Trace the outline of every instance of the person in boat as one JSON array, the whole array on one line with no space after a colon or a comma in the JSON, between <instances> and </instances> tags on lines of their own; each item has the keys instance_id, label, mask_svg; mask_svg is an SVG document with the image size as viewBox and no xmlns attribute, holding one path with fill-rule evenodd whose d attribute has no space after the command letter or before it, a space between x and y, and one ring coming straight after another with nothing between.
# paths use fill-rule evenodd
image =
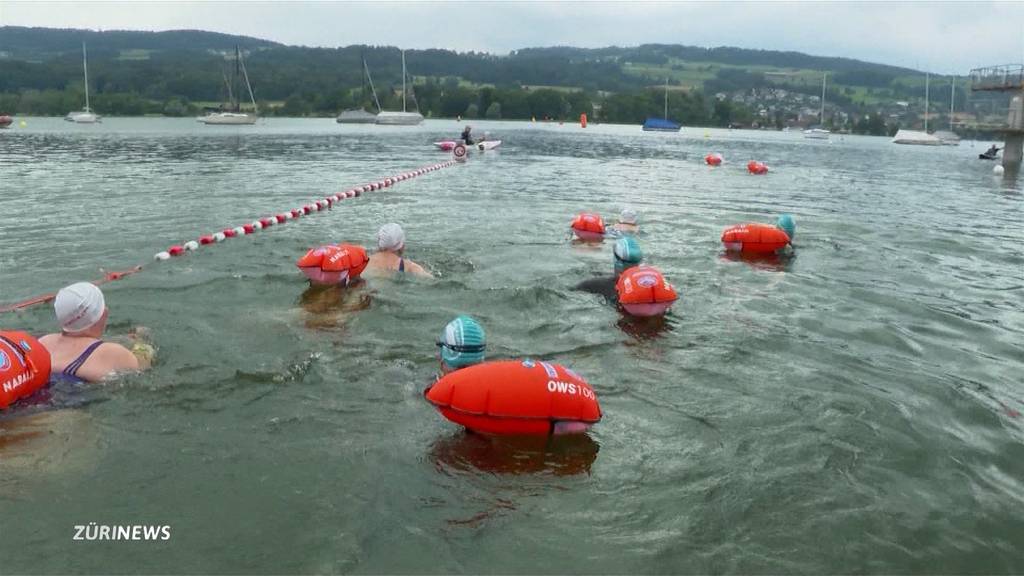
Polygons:
<instances>
[{"instance_id":1,"label":"person in boat","mask_svg":"<svg viewBox=\"0 0 1024 576\"><path fill-rule=\"evenodd\" d=\"M62 380L74 383L99 382L119 373L149 369L152 361L153 347L140 340L144 334L141 330L132 334L133 343L131 349L114 342L106 342L102 340L109 314L102 291L96 286L87 282L80 282L66 287L59 291L54 302L56 317L61 329L60 333L48 334L40 338L40 343L50 352L52 365L51 381Z\"/></svg>"},{"instance_id":2,"label":"person in boat","mask_svg":"<svg viewBox=\"0 0 1024 576\"><path fill-rule=\"evenodd\" d=\"M1000 149L996 144L993 144L984 154L985 156L990 157L995 157L998 153Z\"/></svg>"},{"instance_id":3,"label":"person in boat","mask_svg":"<svg viewBox=\"0 0 1024 576\"><path fill-rule=\"evenodd\" d=\"M576 285L574 289L600 295L609 303L618 304L618 295L616 291L616 284L620 275L626 270L642 263L643 259L643 254L639 244L634 236L626 236L617 240L613 248L613 255L614 275L602 276L585 280Z\"/></svg>"},{"instance_id":4,"label":"person in boat","mask_svg":"<svg viewBox=\"0 0 1024 576\"><path fill-rule=\"evenodd\" d=\"M639 232L638 216L636 211L630 208L624 208L621 212L617 222L611 227L614 235L620 235L627 234L634 235Z\"/></svg>"},{"instance_id":5,"label":"person in boat","mask_svg":"<svg viewBox=\"0 0 1024 576\"><path fill-rule=\"evenodd\" d=\"M467 125L462 132L460 138L464 141L465 145L470 146L476 143L472 138L471 133L472 127L469 125Z\"/></svg>"},{"instance_id":6,"label":"person in boat","mask_svg":"<svg viewBox=\"0 0 1024 576\"><path fill-rule=\"evenodd\" d=\"M398 223L389 223L382 226L377 234L378 251L370 256L364 275L372 275L381 276L396 273L410 274L417 277L432 278L432 274L420 265L404 257L405 239L405 232Z\"/></svg>"},{"instance_id":7,"label":"person in boat","mask_svg":"<svg viewBox=\"0 0 1024 576\"><path fill-rule=\"evenodd\" d=\"M448 323L444 328L437 342L439 350L439 362L442 376L463 368L484 362L486 347L486 336L483 328L478 321L467 315L460 315Z\"/></svg>"}]
</instances>

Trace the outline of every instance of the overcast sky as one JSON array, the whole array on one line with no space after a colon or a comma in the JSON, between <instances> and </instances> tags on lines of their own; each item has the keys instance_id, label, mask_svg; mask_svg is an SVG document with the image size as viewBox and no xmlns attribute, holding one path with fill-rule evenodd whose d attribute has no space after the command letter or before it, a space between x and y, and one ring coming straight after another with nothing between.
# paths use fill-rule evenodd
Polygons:
<instances>
[{"instance_id":1,"label":"overcast sky","mask_svg":"<svg viewBox=\"0 0 1024 576\"><path fill-rule=\"evenodd\" d=\"M333 47L354 44L394 45L409 48L441 48L505 53L516 48L559 45L584 47L629 46L645 43L676 43L701 46L733 46L758 49L793 50L816 55L841 56L945 73L965 74L971 67L1024 61L1024 2L638 2L310 2L306 1L222 2L61 2L0 0L0 24L70 28L152 30L199 29L246 35L292 44Z\"/></svg>"}]
</instances>

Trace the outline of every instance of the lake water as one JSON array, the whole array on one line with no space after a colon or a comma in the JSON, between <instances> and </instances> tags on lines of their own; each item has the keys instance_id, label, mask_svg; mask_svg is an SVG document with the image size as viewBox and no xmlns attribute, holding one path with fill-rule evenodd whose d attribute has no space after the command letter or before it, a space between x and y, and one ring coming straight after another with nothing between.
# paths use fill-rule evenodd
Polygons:
<instances>
[{"instance_id":1,"label":"lake water","mask_svg":"<svg viewBox=\"0 0 1024 576\"><path fill-rule=\"evenodd\" d=\"M0 132L0 303L17 301L140 263L144 271L104 287L114 336L140 324L150 328L160 352L153 371L89 389L73 406L0 423L0 559L4 573L1022 573L1024 565L1024 204L1021 182L991 176L992 164L975 159L989 142L939 149L895 146L883 138L833 136L831 142L805 140L798 134L685 128L681 134L644 134L637 127L473 122L505 142L498 151L340 204L333 209L165 262L152 262L153 254L175 244L292 208L372 180L448 159L429 142L458 134L462 124L435 120L413 128L338 126L331 120L269 119L254 127L206 127L190 119L107 119L96 127L28 117L27 126ZM435 339L445 323L459 312L477 316L489 331L489 358L541 358L570 366L594 385L605 416L586 438L539 444L497 442L463 433L421 398L437 369ZM611 244L582 248L567 241L568 222L581 210L598 211L611 220L626 205L641 212L643 250L682 296L663 324L629 322L597 296L572 290L579 280L611 272ZM428 282L375 280L335 301L312 292L293 263L309 246L340 240L373 246L379 225L399 221L407 232L407 256L436 272ZM797 218L794 259L751 263L722 256L721 229L743 221L771 222L782 211ZM172 538L156 542L74 542L75 525L167 525ZM0 316L0 325L41 334L56 329L50 305ZM768 176L750 176L743 167L752 158L770 164ZM728 162L713 170L701 158L717 150Z\"/></svg>"}]
</instances>

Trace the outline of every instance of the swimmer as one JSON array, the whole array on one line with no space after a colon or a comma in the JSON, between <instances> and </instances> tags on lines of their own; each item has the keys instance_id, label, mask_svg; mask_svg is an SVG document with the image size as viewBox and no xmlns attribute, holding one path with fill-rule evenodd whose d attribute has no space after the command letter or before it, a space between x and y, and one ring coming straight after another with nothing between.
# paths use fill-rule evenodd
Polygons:
<instances>
[{"instance_id":1,"label":"swimmer","mask_svg":"<svg viewBox=\"0 0 1024 576\"><path fill-rule=\"evenodd\" d=\"M152 347L139 340L143 333L132 333L134 343L131 350L115 342L104 342L101 338L106 328L109 311L106 307L104 297L100 289L91 283L81 282L66 287L59 291L54 302L56 317L61 329L60 333L45 335L39 341L51 353L52 367L51 380L66 380L77 383L84 382L99 382L119 372L144 370L150 367L153 352Z\"/></svg>"},{"instance_id":2,"label":"swimmer","mask_svg":"<svg viewBox=\"0 0 1024 576\"><path fill-rule=\"evenodd\" d=\"M416 263L403 257L405 242L405 235L403 229L396 223L389 223L382 226L377 233L378 251L370 257L365 273L372 275L385 276L395 272L406 273L425 278L433 278L432 274Z\"/></svg>"},{"instance_id":3,"label":"swimmer","mask_svg":"<svg viewBox=\"0 0 1024 576\"><path fill-rule=\"evenodd\" d=\"M634 235L639 233L638 216L635 210L628 208L622 210L617 222L611 227L614 232L618 233L618 235L627 234Z\"/></svg>"},{"instance_id":4,"label":"swimmer","mask_svg":"<svg viewBox=\"0 0 1024 576\"><path fill-rule=\"evenodd\" d=\"M616 283L620 275L627 269L639 265L643 260L643 254L638 242L633 236L626 236L617 240L613 248L614 276L603 276L585 280L576 285L574 289L601 295L609 302L617 304L618 298L616 290Z\"/></svg>"},{"instance_id":5,"label":"swimmer","mask_svg":"<svg viewBox=\"0 0 1024 576\"><path fill-rule=\"evenodd\" d=\"M779 216L776 221L776 227L782 229L788 235L791 243L795 236L795 221L793 216L787 213Z\"/></svg>"},{"instance_id":6,"label":"swimmer","mask_svg":"<svg viewBox=\"0 0 1024 576\"><path fill-rule=\"evenodd\" d=\"M461 314L446 325L437 342L441 372L442 376L462 368L484 362L486 345L486 335L481 325L474 318Z\"/></svg>"}]
</instances>

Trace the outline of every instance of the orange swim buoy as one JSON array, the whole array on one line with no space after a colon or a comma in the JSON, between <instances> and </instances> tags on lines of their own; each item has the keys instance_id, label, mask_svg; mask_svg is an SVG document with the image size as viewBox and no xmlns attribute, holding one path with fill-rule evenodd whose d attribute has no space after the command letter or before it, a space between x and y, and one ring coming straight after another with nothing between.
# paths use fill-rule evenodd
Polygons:
<instances>
[{"instance_id":1,"label":"orange swim buoy","mask_svg":"<svg viewBox=\"0 0 1024 576\"><path fill-rule=\"evenodd\" d=\"M49 352L33 337L25 332L15 331L0 331L0 409L6 408L19 399L29 396L46 385L49 379L51 370L51 360Z\"/></svg>"},{"instance_id":2,"label":"orange swim buoy","mask_svg":"<svg viewBox=\"0 0 1024 576\"><path fill-rule=\"evenodd\" d=\"M598 241L603 240L605 232L605 225L601 216L595 213L584 212L577 215L571 224L571 228L574 234L580 239L586 241Z\"/></svg>"},{"instance_id":3,"label":"orange swim buoy","mask_svg":"<svg viewBox=\"0 0 1024 576\"><path fill-rule=\"evenodd\" d=\"M767 174L769 169L767 165L759 161L750 160L747 165L748 173L760 175Z\"/></svg>"},{"instance_id":4,"label":"orange swim buoy","mask_svg":"<svg viewBox=\"0 0 1024 576\"><path fill-rule=\"evenodd\" d=\"M358 278L367 265L369 258L364 248L360 246L351 244L338 244L321 246L310 250L296 262L296 266L315 284L345 284Z\"/></svg>"},{"instance_id":5,"label":"orange swim buoy","mask_svg":"<svg viewBox=\"0 0 1024 576\"><path fill-rule=\"evenodd\" d=\"M502 435L540 435L582 432L601 420L602 414L593 389L582 377L561 365L527 359L520 361L505 361L487 362L467 367L448 374L425 391L424 396L448 420L477 432Z\"/></svg>"},{"instance_id":6,"label":"orange swim buoy","mask_svg":"<svg viewBox=\"0 0 1024 576\"><path fill-rule=\"evenodd\" d=\"M775 226L757 223L747 223L731 226L723 231L721 240L727 251L731 251L752 254L768 254L773 253L789 244L790 239L786 232Z\"/></svg>"},{"instance_id":7,"label":"orange swim buoy","mask_svg":"<svg viewBox=\"0 0 1024 576\"><path fill-rule=\"evenodd\" d=\"M621 274L616 284L616 289L620 305L631 315L644 317L657 316L665 313L678 298L676 291L664 278L660 271L650 266L643 265L630 268Z\"/></svg>"},{"instance_id":8,"label":"orange swim buoy","mask_svg":"<svg viewBox=\"0 0 1024 576\"><path fill-rule=\"evenodd\" d=\"M705 156L704 159L707 165L714 166L720 166L723 161L723 156L719 153L712 153Z\"/></svg>"}]
</instances>

